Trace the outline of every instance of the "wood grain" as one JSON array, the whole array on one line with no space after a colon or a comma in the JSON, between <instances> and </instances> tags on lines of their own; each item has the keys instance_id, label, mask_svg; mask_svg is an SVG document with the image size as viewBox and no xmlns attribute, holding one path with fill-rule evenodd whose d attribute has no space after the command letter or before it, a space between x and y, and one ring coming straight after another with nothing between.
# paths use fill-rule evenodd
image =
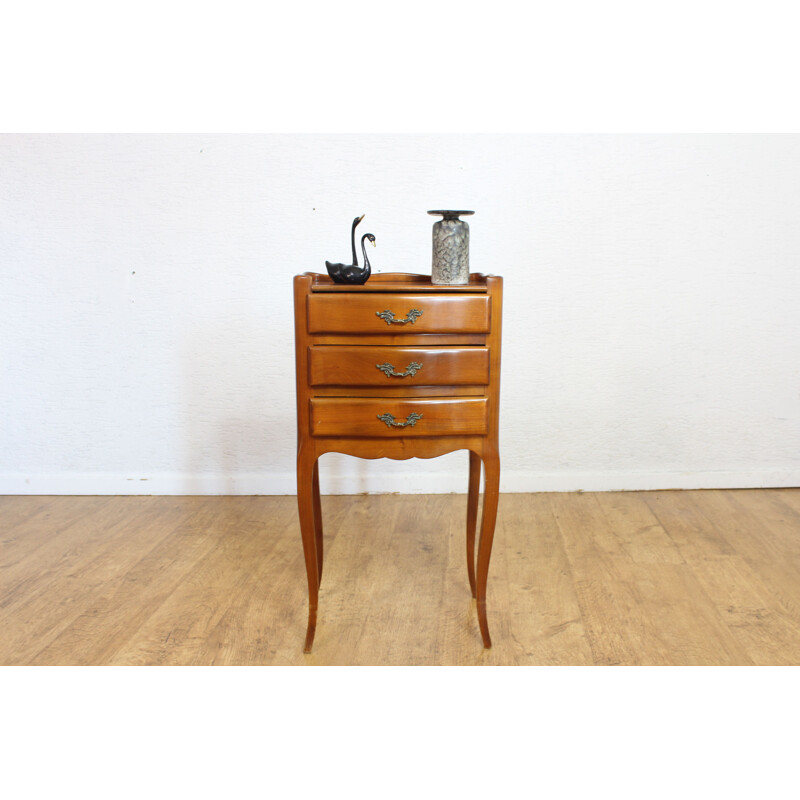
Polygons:
<instances>
[{"instance_id":1,"label":"wood grain","mask_svg":"<svg viewBox=\"0 0 800 800\"><path fill-rule=\"evenodd\" d=\"M377 294L359 294L349 295L345 304L337 295L313 294L308 297L308 333L378 334L388 333L398 335L427 333L489 333L491 299L487 296L471 295ZM412 322L400 324L401 320L407 319L412 308L423 313ZM389 323L377 314L384 311L392 311L396 322Z\"/></svg>"},{"instance_id":2,"label":"wood grain","mask_svg":"<svg viewBox=\"0 0 800 800\"><path fill-rule=\"evenodd\" d=\"M311 431L314 436L375 437L380 438L425 437L459 435L481 435L487 433L488 411L489 400L484 398L399 399L395 397L380 399L315 397L310 400ZM395 422L406 427L389 426L378 417L390 413ZM412 425L407 423L414 412L423 415Z\"/></svg>"},{"instance_id":3,"label":"wood grain","mask_svg":"<svg viewBox=\"0 0 800 800\"><path fill-rule=\"evenodd\" d=\"M391 292L407 293L411 289L416 292L442 293L487 292L486 286L480 273L471 273L469 277L469 283L465 285L433 285L429 275L409 273L373 273L366 284L359 286L334 283L330 276L324 273L316 273L310 272L305 274L312 278L311 292L317 292L348 293L354 291L361 293L372 293L377 291L382 293Z\"/></svg>"},{"instance_id":4,"label":"wood grain","mask_svg":"<svg viewBox=\"0 0 800 800\"><path fill-rule=\"evenodd\" d=\"M634 530L624 528L618 515L613 525L604 512L598 495L589 494L569 495L554 495L553 505L558 523L566 540L567 555L576 578L575 585L595 664L746 664L751 662L730 631L709 604L701 586L685 564L668 562L653 564L634 561L625 543L635 536ZM591 537L567 537L566 530L591 530Z\"/></svg>"},{"instance_id":5,"label":"wood grain","mask_svg":"<svg viewBox=\"0 0 800 800\"><path fill-rule=\"evenodd\" d=\"M483 649L464 559L467 495L401 495L321 497L325 526L325 564L314 653L302 654L306 622L306 572L294 497L31 497L0 500L0 542L12 544L15 555L0 568L0 662L4 664L209 664L332 664L571 665L606 664L800 665L800 489L500 495L488 593L494 647Z\"/></svg>"},{"instance_id":6,"label":"wood grain","mask_svg":"<svg viewBox=\"0 0 800 800\"><path fill-rule=\"evenodd\" d=\"M489 350L482 348L458 348L454 347L418 348L364 346L360 347L326 346L314 346L309 349L309 383L313 386L355 386L388 387L395 392L410 386L460 385L484 385L489 383ZM388 375L376 367L380 364L393 365L393 371L401 376ZM421 365L406 375L407 368L414 363Z\"/></svg>"}]
</instances>

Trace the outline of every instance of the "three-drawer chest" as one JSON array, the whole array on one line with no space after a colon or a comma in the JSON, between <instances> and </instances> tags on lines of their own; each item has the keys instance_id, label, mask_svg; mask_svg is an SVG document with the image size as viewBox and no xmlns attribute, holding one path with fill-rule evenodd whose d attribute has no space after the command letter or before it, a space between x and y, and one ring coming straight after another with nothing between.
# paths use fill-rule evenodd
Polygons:
<instances>
[{"instance_id":1,"label":"three-drawer chest","mask_svg":"<svg viewBox=\"0 0 800 800\"><path fill-rule=\"evenodd\" d=\"M502 277L472 274L468 286L433 285L430 276L398 273L374 274L364 286L335 284L328 275L305 273L294 278L298 448L297 461L297 497L309 592L309 615L304 651L310 653L314 638L323 561L323 530L319 488L318 458L324 453L337 452L364 458L430 458L458 450L469 451L469 468L466 533L467 570L484 646L491 647L486 608L486 587L498 503L499 471L498 431L502 308ZM475 545L482 463L484 475L484 497L477 557Z\"/></svg>"}]
</instances>

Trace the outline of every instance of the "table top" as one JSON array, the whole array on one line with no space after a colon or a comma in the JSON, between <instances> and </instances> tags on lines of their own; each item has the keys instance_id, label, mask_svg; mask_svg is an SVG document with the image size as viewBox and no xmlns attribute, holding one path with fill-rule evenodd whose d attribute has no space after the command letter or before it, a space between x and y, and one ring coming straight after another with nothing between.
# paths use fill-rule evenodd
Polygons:
<instances>
[{"instance_id":1,"label":"table top","mask_svg":"<svg viewBox=\"0 0 800 800\"><path fill-rule=\"evenodd\" d=\"M328 274L306 273L312 277L311 292L356 292L360 293L423 292L472 293L487 293L486 275L479 273L470 273L470 283L466 285L448 285L432 284L430 275L406 273L373 273L365 284L361 285L341 284L334 283Z\"/></svg>"}]
</instances>

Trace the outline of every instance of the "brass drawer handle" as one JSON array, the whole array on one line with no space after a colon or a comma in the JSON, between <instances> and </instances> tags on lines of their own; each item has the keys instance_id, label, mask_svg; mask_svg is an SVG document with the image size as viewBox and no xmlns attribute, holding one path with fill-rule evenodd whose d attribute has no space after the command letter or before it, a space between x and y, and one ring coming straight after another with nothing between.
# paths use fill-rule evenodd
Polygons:
<instances>
[{"instance_id":1,"label":"brass drawer handle","mask_svg":"<svg viewBox=\"0 0 800 800\"><path fill-rule=\"evenodd\" d=\"M402 378L416 375L417 371L421 369L423 365L419 362L411 362L407 367L405 371L401 373L394 371L394 366L388 363L378 364L375 366L388 377L398 377Z\"/></svg>"},{"instance_id":2,"label":"brass drawer handle","mask_svg":"<svg viewBox=\"0 0 800 800\"><path fill-rule=\"evenodd\" d=\"M377 416L378 419L386 423L387 427L399 427L414 426L418 420L422 418L422 413L412 412L407 418L405 422L396 422L394 416L389 413L382 414Z\"/></svg>"},{"instance_id":3,"label":"brass drawer handle","mask_svg":"<svg viewBox=\"0 0 800 800\"><path fill-rule=\"evenodd\" d=\"M405 324L409 323L414 324L415 320L423 314L423 310L413 309L409 310L406 318L401 320L394 319L394 312L387 310L380 312L376 312L376 315L386 321L387 325L396 324Z\"/></svg>"}]
</instances>

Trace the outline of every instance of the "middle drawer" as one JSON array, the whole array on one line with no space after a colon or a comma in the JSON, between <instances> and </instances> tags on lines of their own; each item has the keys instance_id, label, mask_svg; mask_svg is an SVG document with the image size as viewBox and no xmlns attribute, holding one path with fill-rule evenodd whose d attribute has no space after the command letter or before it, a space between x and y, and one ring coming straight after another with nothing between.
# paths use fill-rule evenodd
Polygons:
<instances>
[{"instance_id":1,"label":"middle drawer","mask_svg":"<svg viewBox=\"0 0 800 800\"><path fill-rule=\"evenodd\" d=\"M484 347L447 347L429 348L319 345L309 347L309 383L313 386L378 386L387 387L449 385L487 385L489 381L489 349Z\"/></svg>"}]
</instances>

